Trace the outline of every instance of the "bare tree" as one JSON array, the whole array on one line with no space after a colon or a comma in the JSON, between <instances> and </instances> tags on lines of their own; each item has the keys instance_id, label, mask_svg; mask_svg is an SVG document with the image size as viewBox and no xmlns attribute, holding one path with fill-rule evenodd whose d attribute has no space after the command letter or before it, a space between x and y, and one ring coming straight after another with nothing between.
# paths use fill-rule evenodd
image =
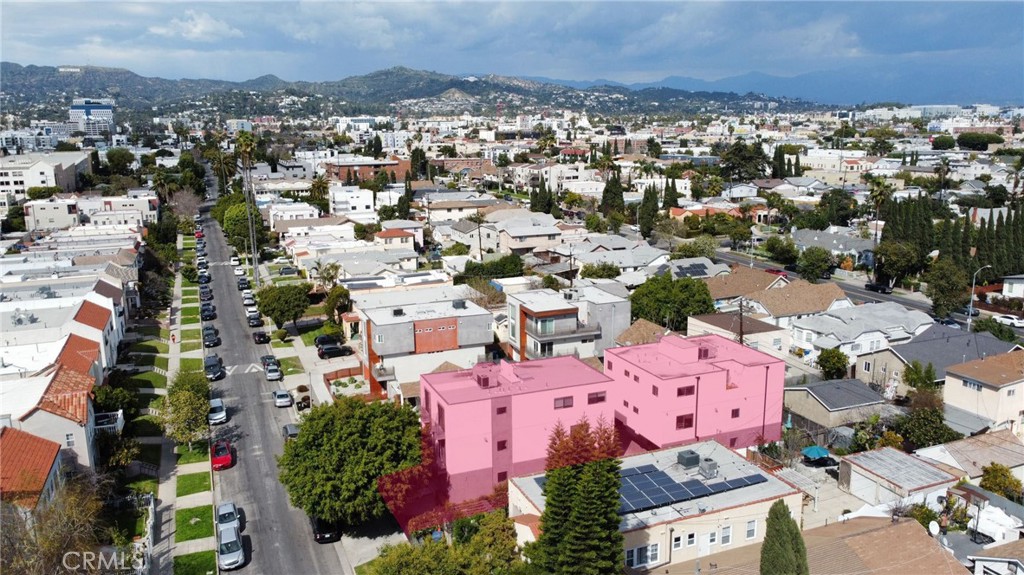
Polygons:
<instances>
[{"instance_id":1,"label":"bare tree","mask_svg":"<svg viewBox=\"0 0 1024 575\"><path fill-rule=\"evenodd\" d=\"M174 193L170 198L169 202L174 213L181 219L191 219L194 215L198 214L199 207L203 200L190 189L186 188Z\"/></svg>"}]
</instances>

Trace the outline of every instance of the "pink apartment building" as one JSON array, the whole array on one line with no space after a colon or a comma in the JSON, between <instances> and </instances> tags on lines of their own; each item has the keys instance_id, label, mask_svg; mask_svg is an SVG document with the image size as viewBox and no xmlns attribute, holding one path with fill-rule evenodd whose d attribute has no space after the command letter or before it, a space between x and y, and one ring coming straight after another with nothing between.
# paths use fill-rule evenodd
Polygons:
<instances>
[{"instance_id":1,"label":"pink apartment building","mask_svg":"<svg viewBox=\"0 0 1024 575\"><path fill-rule=\"evenodd\" d=\"M712 438L735 449L781 438L784 373L783 361L715 334L688 338L671 335L651 344L606 349L604 374L570 355L518 363L479 364L470 369L421 375L421 420L430 426L438 464L449 480L448 501L459 502L490 494L496 484L509 478L543 471L549 434L559 421L567 428L585 416L593 423L603 416L642 449L659 449Z\"/></svg>"},{"instance_id":2,"label":"pink apartment building","mask_svg":"<svg viewBox=\"0 0 1024 575\"><path fill-rule=\"evenodd\" d=\"M781 433L785 366L782 360L717 335L709 335L687 338L668 334L655 343L606 349L604 358L606 375L614 379L612 397L616 424L628 428L642 439L641 443L651 449L669 447L700 440L714 439L731 448L744 448L766 441L779 440Z\"/></svg>"},{"instance_id":3,"label":"pink apartment building","mask_svg":"<svg viewBox=\"0 0 1024 575\"><path fill-rule=\"evenodd\" d=\"M421 375L421 420L430 424L438 464L449 478L448 501L459 502L490 494L496 484L513 477L543 471L548 441L551 431L559 421L567 428L585 416L593 423L602 417L610 423L613 417L613 380L574 357L564 356L519 363L482 363L466 370Z\"/></svg>"}]
</instances>

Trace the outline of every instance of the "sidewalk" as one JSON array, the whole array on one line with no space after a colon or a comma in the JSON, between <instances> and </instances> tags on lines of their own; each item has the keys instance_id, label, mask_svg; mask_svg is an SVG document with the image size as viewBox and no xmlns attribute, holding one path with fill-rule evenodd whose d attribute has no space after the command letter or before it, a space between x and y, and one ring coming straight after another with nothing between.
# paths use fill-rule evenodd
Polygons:
<instances>
[{"instance_id":1,"label":"sidewalk","mask_svg":"<svg viewBox=\"0 0 1024 575\"><path fill-rule=\"evenodd\" d=\"M316 404L332 403L334 399L323 380L323 375L328 372L343 368L343 365L330 365L327 360L320 360L315 347L307 347L299 336L293 336L293 346L308 375L308 384L311 389ZM289 376L293 378L302 376Z\"/></svg>"}]
</instances>

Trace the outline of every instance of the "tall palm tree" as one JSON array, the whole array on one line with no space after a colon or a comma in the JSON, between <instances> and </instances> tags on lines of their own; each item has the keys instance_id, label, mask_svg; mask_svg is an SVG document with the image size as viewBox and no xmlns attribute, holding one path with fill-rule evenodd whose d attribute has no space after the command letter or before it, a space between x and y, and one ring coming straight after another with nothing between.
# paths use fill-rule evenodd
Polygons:
<instances>
[{"instance_id":1,"label":"tall palm tree","mask_svg":"<svg viewBox=\"0 0 1024 575\"><path fill-rule=\"evenodd\" d=\"M251 171L256 142L252 133L247 131L241 131L236 139L236 149L242 162L243 171L243 193L249 230L250 240L249 244L252 255L253 275L254 282L258 288L260 284L258 262L259 246L256 245L251 203L253 203L252 190Z\"/></svg>"},{"instance_id":2,"label":"tall palm tree","mask_svg":"<svg viewBox=\"0 0 1024 575\"><path fill-rule=\"evenodd\" d=\"M153 174L151 182L152 187L156 192L162 204L167 202L167 190L170 179L164 167L158 167Z\"/></svg>"},{"instance_id":3,"label":"tall palm tree","mask_svg":"<svg viewBox=\"0 0 1024 575\"><path fill-rule=\"evenodd\" d=\"M310 199L315 202L320 202L326 199L329 189L329 182L325 176L321 174L317 174L312 180L310 188Z\"/></svg>"},{"instance_id":4,"label":"tall palm tree","mask_svg":"<svg viewBox=\"0 0 1024 575\"><path fill-rule=\"evenodd\" d=\"M951 169L950 162L948 158L943 157L935 168L934 170L938 177L938 183L940 195L940 201L944 201L946 185L946 179Z\"/></svg>"},{"instance_id":5,"label":"tall palm tree","mask_svg":"<svg viewBox=\"0 0 1024 575\"><path fill-rule=\"evenodd\" d=\"M875 225L874 244L878 245L879 236L878 223L881 207L890 200L895 188L881 177L865 174L864 178L869 187L869 198L875 208Z\"/></svg>"}]
</instances>

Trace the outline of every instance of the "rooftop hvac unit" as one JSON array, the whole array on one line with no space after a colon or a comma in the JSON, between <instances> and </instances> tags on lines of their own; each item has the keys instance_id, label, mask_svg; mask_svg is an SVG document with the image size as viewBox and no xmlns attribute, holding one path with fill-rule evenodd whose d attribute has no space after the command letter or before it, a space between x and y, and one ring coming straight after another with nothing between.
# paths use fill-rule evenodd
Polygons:
<instances>
[{"instance_id":1,"label":"rooftop hvac unit","mask_svg":"<svg viewBox=\"0 0 1024 575\"><path fill-rule=\"evenodd\" d=\"M394 317L399 317L404 316L404 310L401 308L396 308L392 310L392 312Z\"/></svg>"},{"instance_id":2,"label":"rooftop hvac unit","mask_svg":"<svg viewBox=\"0 0 1024 575\"><path fill-rule=\"evenodd\" d=\"M452 304L454 309L466 309L466 302L465 300L457 299L458 300L453 300Z\"/></svg>"},{"instance_id":3,"label":"rooftop hvac unit","mask_svg":"<svg viewBox=\"0 0 1024 575\"><path fill-rule=\"evenodd\" d=\"M717 477L718 473L718 466L717 462L710 458L703 458L699 464L699 472L704 478L711 479Z\"/></svg>"},{"instance_id":4,"label":"rooftop hvac unit","mask_svg":"<svg viewBox=\"0 0 1024 575\"><path fill-rule=\"evenodd\" d=\"M476 380L479 386L485 389L490 387L490 376L483 374L476 374Z\"/></svg>"},{"instance_id":5,"label":"rooftop hvac unit","mask_svg":"<svg viewBox=\"0 0 1024 575\"><path fill-rule=\"evenodd\" d=\"M688 470L699 467L701 457L694 450L683 450L677 453L677 463L685 469Z\"/></svg>"}]
</instances>

